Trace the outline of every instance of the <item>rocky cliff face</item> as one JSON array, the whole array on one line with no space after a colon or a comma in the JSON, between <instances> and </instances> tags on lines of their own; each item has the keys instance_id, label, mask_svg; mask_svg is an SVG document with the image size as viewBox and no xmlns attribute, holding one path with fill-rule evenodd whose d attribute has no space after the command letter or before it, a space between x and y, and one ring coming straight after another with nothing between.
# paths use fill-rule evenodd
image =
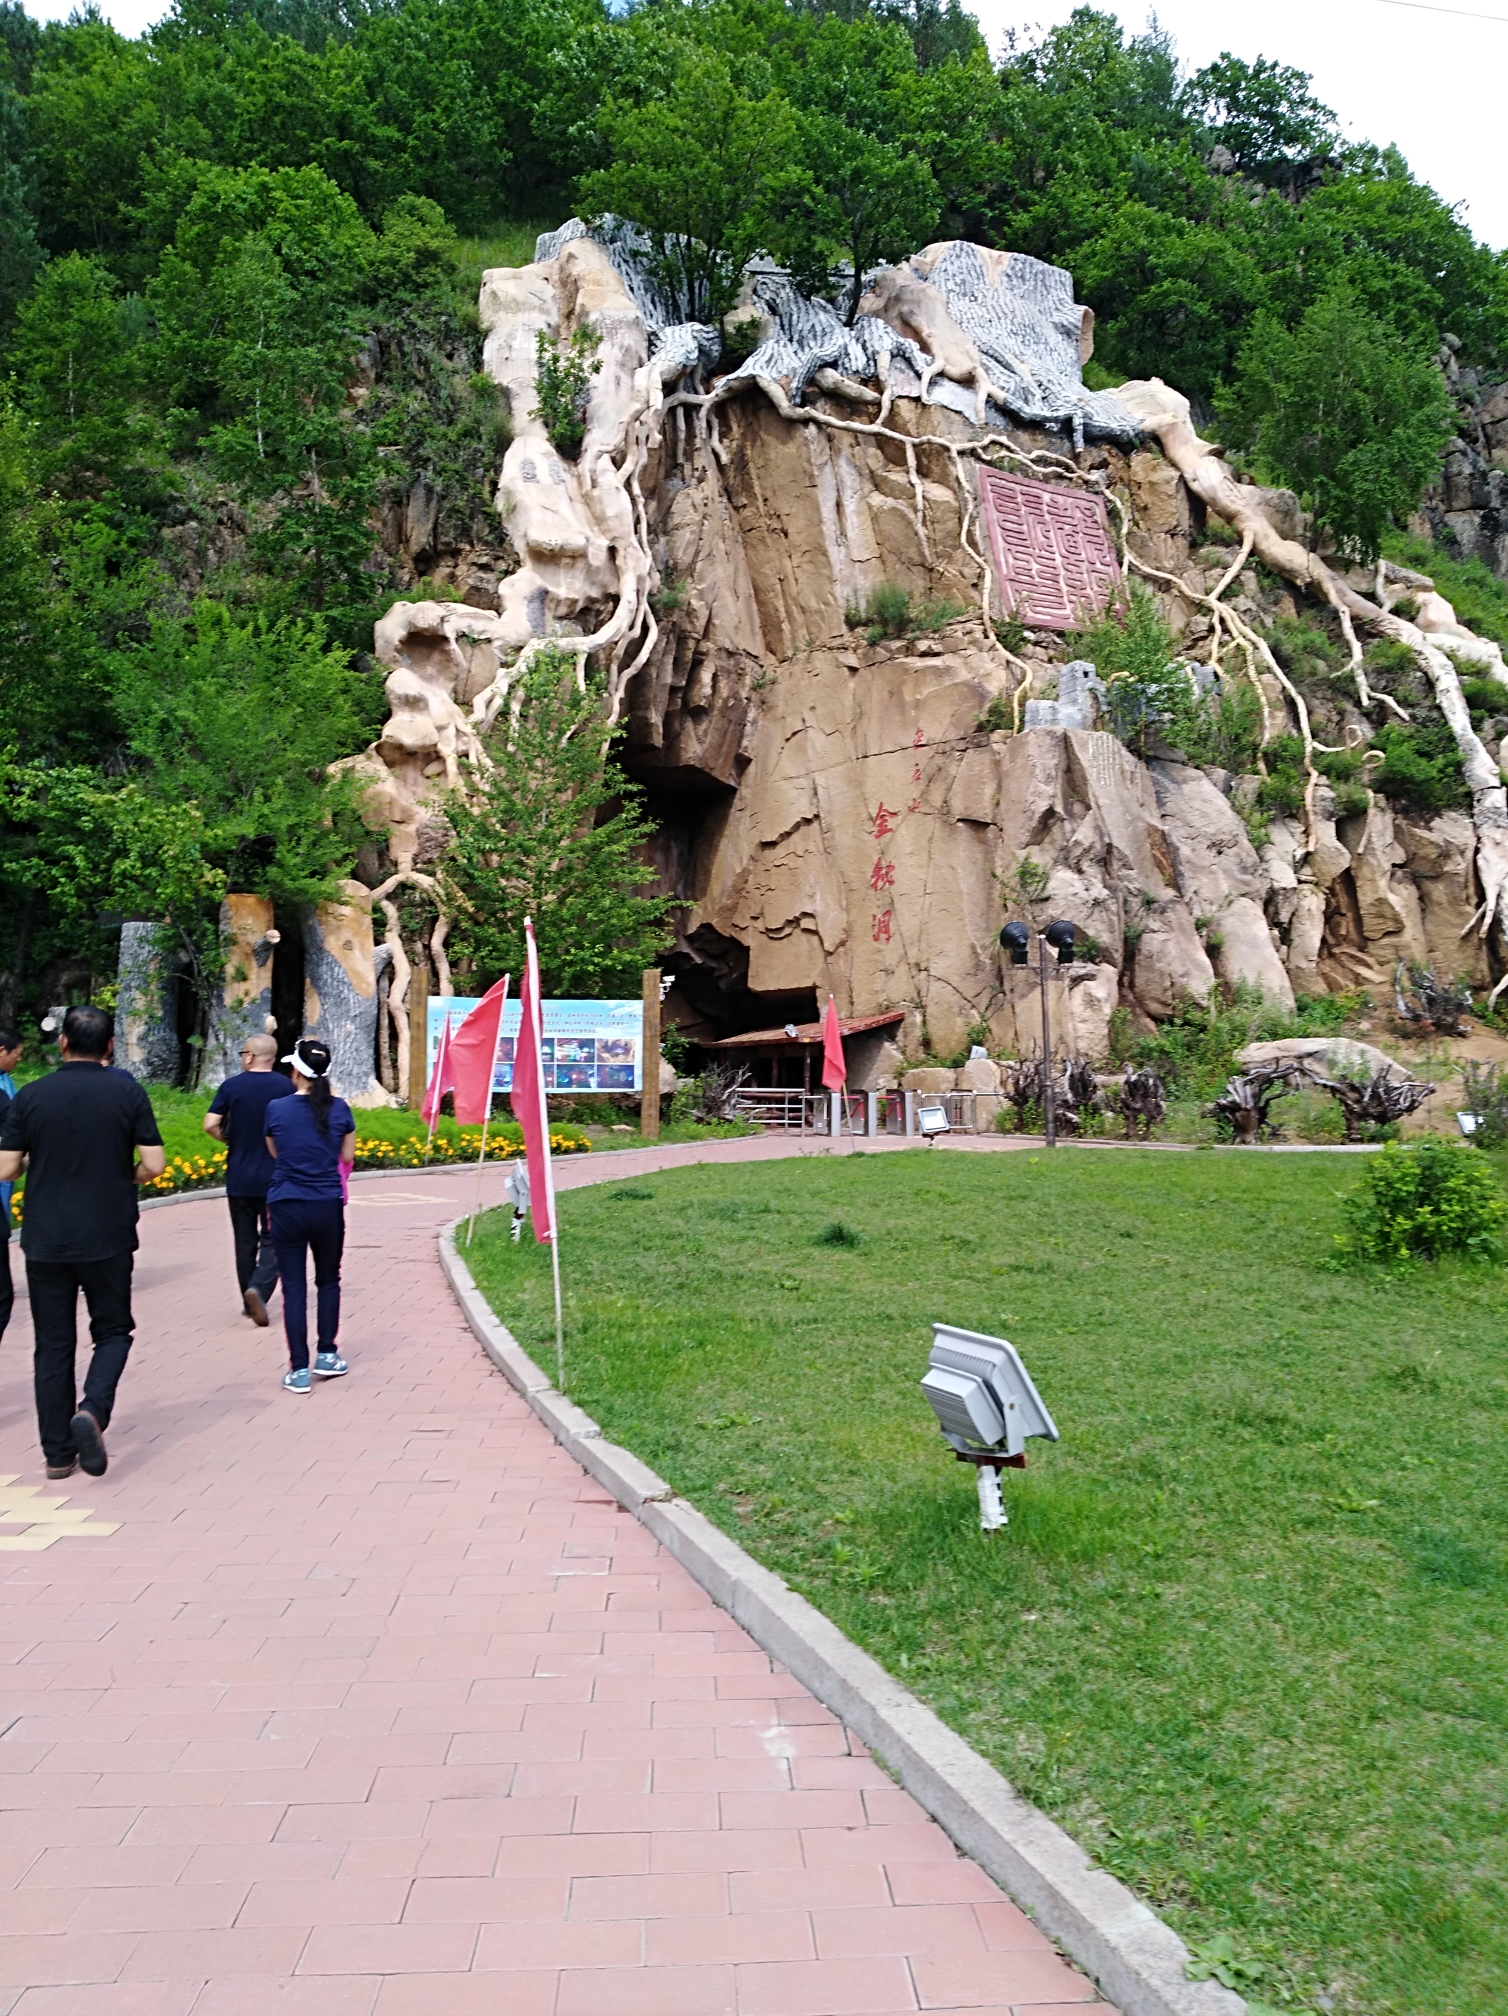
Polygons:
<instances>
[{"instance_id":1,"label":"rocky cliff face","mask_svg":"<svg viewBox=\"0 0 1508 2016\"><path fill-rule=\"evenodd\" d=\"M930 247L849 332L760 279L746 309L769 325L754 361L707 394L697 376L720 339L649 301L621 247L557 233L533 267L484 277L488 367L509 388L516 426L499 493L520 563L490 607L398 604L378 631L395 714L365 765L393 876L423 884L434 793L464 771L472 736L496 716L523 656L546 636L599 656L612 709L627 721L626 767L644 783L660 825L657 867L680 904L669 1013L697 1035L810 1019L829 990L846 1016L905 1008L901 1049L953 1051L980 1022L1003 1048L1031 1041L996 941L1024 860L1045 878L1044 911L1072 919L1089 956L1063 977L1073 1047L1102 1054L1112 1010L1159 1018L1224 981L1253 983L1273 996L1388 983L1399 958L1489 978L1483 939L1463 934L1478 906L1477 863L1501 784L1476 783L1477 817L1395 818L1381 799L1339 823L1329 788L1311 775L1307 819L1273 820L1258 852L1245 817L1257 780L1136 757L1058 690L1062 637L1000 632L1001 603L983 559L975 486L987 428L996 458L1119 501L1131 558L1154 583L1174 632L1197 655L1221 621L1247 634L1297 606L1274 567L1425 648L1425 639L1335 580L1296 543L1298 506L1286 493L1240 490L1187 425L1187 406L1158 384L1125 388L1125 404L1074 391L1067 351L1089 341L1062 275L1047 321L1054 408L1038 425L1007 417L999 358L1028 349L1041 269L1008 287L1009 257ZM562 461L536 421L525 424L536 332L591 327L604 353L580 460ZM1311 728L1275 659L1249 653L1272 733ZM909 634L876 642L855 614L882 587L913 597ZM1267 572L1207 538L1206 511L1258 527ZM1484 651L1436 597L1417 620L1455 649ZM957 267L954 298L931 285Z\"/></svg>"},{"instance_id":2,"label":"rocky cliff face","mask_svg":"<svg viewBox=\"0 0 1508 2016\"><path fill-rule=\"evenodd\" d=\"M1081 1047L1099 1055L1116 1004L1157 1019L1224 979L1249 981L1289 1004L1295 993L1387 986L1400 957L1488 977L1479 941L1459 937L1477 905L1470 818L1394 819L1383 802L1340 825L1318 810L1319 847L1306 857L1298 824L1278 819L1260 857L1233 802L1237 779L1166 761L1143 765L1109 733L1050 727L991 734L980 720L1013 686L1009 669L963 613L933 635L871 645L843 616L883 582L961 605L974 589L950 559L960 550L957 494L920 453L921 509L900 454L884 445L795 425L754 393L724 412L719 476L688 474L673 488L660 533L666 575L686 584L685 599L630 692L628 766L651 787L667 828L662 872L686 905L670 967L679 977L671 1008L699 1032L765 1024L832 991L845 1015L907 1006L906 1048L955 1049L981 1020L1004 1047L1017 1039L1012 991L996 945L1018 863L1027 855L1047 870L1046 907L1073 920L1098 955L1074 975L1072 1028ZM1155 453L1088 450L1131 504L1144 557L1202 589L1194 511L1175 470ZM1168 612L1191 645L1210 620L1174 590ZM1047 641L1030 645L1034 692L1053 684ZM918 412L899 401L893 419L914 426Z\"/></svg>"},{"instance_id":3,"label":"rocky cliff face","mask_svg":"<svg viewBox=\"0 0 1508 2016\"><path fill-rule=\"evenodd\" d=\"M1439 358L1458 403L1458 433L1448 447L1440 480L1427 494L1421 506L1422 529L1464 558L1478 558L1499 576L1508 577L1508 384L1482 383L1474 370L1457 366L1453 336L1442 347Z\"/></svg>"}]
</instances>

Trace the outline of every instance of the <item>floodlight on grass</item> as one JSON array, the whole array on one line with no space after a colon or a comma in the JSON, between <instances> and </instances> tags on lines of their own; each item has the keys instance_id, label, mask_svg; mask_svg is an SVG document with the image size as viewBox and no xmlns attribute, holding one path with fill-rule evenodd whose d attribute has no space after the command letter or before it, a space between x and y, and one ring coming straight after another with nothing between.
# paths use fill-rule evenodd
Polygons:
<instances>
[{"instance_id":1,"label":"floodlight on grass","mask_svg":"<svg viewBox=\"0 0 1508 2016\"><path fill-rule=\"evenodd\" d=\"M950 1131L950 1124L945 1106L940 1103L917 1104L917 1124L919 1133L923 1136L930 1138Z\"/></svg>"},{"instance_id":2,"label":"floodlight on grass","mask_svg":"<svg viewBox=\"0 0 1508 2016\"><path fill-rule=\"evenodd\" d=\"M928 1371L920 1382L947 1441L959 1459L976 1465L982 1529L992 1531L1008 1523L1000 1493L999 1472L1003 1466L1025 1467L1025 1442L1031 1437L1059 1440L1058 1431L1018 1353L1008 1341L936 1323Z\"/></svg>"}]
</instances>

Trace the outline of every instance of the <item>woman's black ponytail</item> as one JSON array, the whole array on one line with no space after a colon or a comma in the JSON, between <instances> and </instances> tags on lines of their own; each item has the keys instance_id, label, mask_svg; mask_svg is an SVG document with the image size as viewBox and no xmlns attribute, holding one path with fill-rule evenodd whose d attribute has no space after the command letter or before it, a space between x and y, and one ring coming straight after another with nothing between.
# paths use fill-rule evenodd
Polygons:
<instances>
[{"instance_id":1,"label":"woman's black ponytail","mask_svg":"<svg viewBox=\"0 0 1508 2016\"><path fill-rule=\"evenodd\" d=\"M332 1059L331 1052L325 1044L309 1039L301 1039L293 1051L295 1062L309 1079L308 1096L318 1129L323 1134L329 1133L329 1118L333 1093L328 1074Z\"/></svg>"}]
</instances>

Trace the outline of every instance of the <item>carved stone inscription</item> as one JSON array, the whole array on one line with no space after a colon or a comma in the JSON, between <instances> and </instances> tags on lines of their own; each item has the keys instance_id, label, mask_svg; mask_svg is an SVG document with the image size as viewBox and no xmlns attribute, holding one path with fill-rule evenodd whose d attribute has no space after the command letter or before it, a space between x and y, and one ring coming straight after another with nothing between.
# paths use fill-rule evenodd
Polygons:
<instances>
[{"instance_id":1,"label":"carved stone inscription","mask_svg":"<svg viewBox=\"0 0 1508 2016\"><path fill-rule=\"evenodd\" d=\"M1101 613L1121 576L1103 499L1083 490L1026 479L983 467L979 471L981 499L1001 602L1006 612L1032 627L1071 631Z\"/></svg>"}]
</instances>

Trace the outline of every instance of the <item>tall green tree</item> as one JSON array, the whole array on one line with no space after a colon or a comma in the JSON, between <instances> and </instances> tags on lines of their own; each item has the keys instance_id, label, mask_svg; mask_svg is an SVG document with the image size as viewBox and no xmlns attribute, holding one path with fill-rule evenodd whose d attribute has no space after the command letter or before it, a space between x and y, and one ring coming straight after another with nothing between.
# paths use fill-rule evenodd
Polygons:
<instances>
[{"instance_id":1,"label":"tall green tree","mask_svg":"<svg viewBox=\"0 0 1508 2016\"><path fill-rule=\"evenodd\" d=\"M1269 311L1258 315L1240 351L1235 379L1218 403L1232 440L1252 449L1260 465L1296 489L1349 557L1374 560L1386 529L1405 522L1438 465L1454 426L1452 402L1435 364L1401 344L1397 331L1370 310L1353 287L1340 280L1307 310L1296 328L1288 331Z\"/></svg>"},{"instance_id":2,"label":"tall green tree","mask_svg":"<svg viewBox=\"0 0 1508 2016\"><path fill-rule=\"evenodd\" d=\"M527 676L523 706L490 748L493 767L472 791L452 794L447 807L455 838L440 867L454 919L451 946L491 975L522 972L524 916L534 919L545 993L590 998L636 989L643 968L653 963L667 943L669 900L649 893L655 880L641 853L655 826L643 813L641 796L608 754L600 694L577 689L571 656L546 649L536 657Z\"/></svg>"},{"instance_id":3,"label":"tall green tree","mask_svg":"<svg viewBox=\"0 0 1508 2016\"><path fill-rule=\"evenodd\" d=\"M795 125L789 105L759 77L749 89L728 60L713 50L689 47L668 92L642 106L610 101L601 118L609 164L581 177L577 198L588 214L615 213L638 224L648 234L655 276L684 319L717 322L736 299L744 267L766 231L769 184L789 160Z\"/></svg>"},{"instance_id":4,"label":"tall green tree","mask_svg":"<svg viewBox=\"0 0 1508 2016\"><path fill-rule=\"evenodd\" d=\"M909 37L902 28L829 15L801 42L798 63L789 52L779 68L782 83L797 109L793 130L795 171L771 186L772 221L765 234L805 289L827 294L838 273L845 273L842 295L847 320L853 321L868 269L894 262L930 240L942 208L942 194L930 163L932 103Z\"/></svg>"},{"instance_id":5,"label":"tall green tree","mask_svg":"<svg viewBox=\"0 0 1508 2016\"><path fill-rule=\"evenodd\" d=\"M201 600L187 617L160 617L143 643L120 654L113 684L131 769L147 796L166 805L193 805L201 823L200 851L238 887L291 903L314 901L327 892L338 863L349 858L359 840L349 784L326 768L374 734L383 708L380 682L353 669L348 652L331 647L319 618L240 617L220 604Z\"/></svg>"},{"instance_id":6,"label":"tall green tree","mask_svg":"<svg viewBox=\"0 0 1508 2016\"><path fill-rule=\"evenodd\" d=\"M17 379L17 403L34 425L37 464L40 480L71 497L98 496L107 490L137 490L158 450L158 429L143 385L147 333L144 306L139 297L124 296L107 264L99 257L71 253L50 262L21 309L9 348Z\"/></svg>"}]
</instances>

